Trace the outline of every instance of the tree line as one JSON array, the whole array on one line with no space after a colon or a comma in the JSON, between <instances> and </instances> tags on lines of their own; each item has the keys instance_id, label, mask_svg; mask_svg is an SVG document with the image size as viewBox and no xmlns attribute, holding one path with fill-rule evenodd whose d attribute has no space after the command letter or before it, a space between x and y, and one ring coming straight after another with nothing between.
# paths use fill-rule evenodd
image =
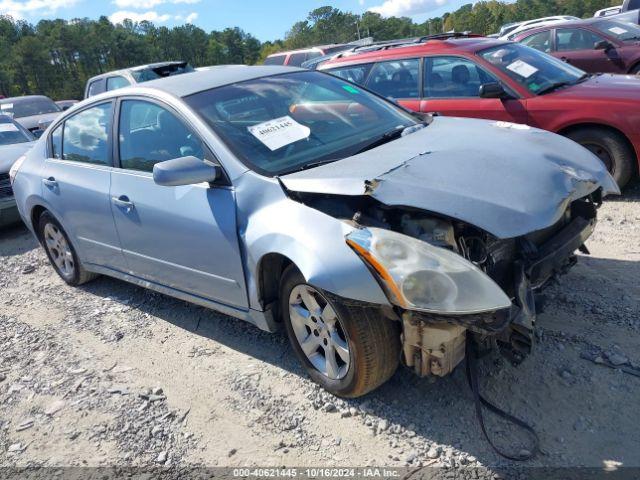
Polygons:
<instances>
[{"instance_id":1,"label":"tree line","mask_svg":"<svg viewBox=\"0 0 640 480\"><path fill-rule=\"evenodd\" d=\"M427 35L453 30L487 34L495 32L505 23L561 14L588 17L599 9L619 4L621 0L521 0L511 3L495 0L488 0L465 5L453 12L418 23L407 17L384 17L370 11L360 15L327 6L314 9L307 18L294 24L282 40L263 42L237 27L208 32L191 24L169 28L164 26L158 27L147 21L136 23L129 21L114 25L104 15L98 19L44 20L34 24L0 15L0 94L7 96L31 94L44 94L56 99L81 98L86 80L94 75L125 67L166 60L185 60L196 66L223 64L258 64L270 54L279 51L323 44L349 42L366 37L382 40Z\"/></svg>"}]
</instances>

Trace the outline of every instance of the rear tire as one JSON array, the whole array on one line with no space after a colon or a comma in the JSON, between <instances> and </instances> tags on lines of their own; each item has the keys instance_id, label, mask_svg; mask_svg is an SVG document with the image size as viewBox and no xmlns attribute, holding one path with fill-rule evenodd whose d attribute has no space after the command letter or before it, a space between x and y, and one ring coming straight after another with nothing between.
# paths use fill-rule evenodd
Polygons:
<instances>
[{"instance_id":1,"label":"rear tire","mask_svg":"<svg viewBox=\"0 0 640 480\"><path fill-rule=\"evenodd\" d=\"M640 75L640 64L639 64L637 65L636 65L631 69L630 74L639 75Z\"/></svg>"},{"instance_id":2,"label":"rear tire","mask_svg":"<svg viewBox=\"0 0 640 480\"><path fill-rule=\"evenodd\" d=\"M616 181L621 189L627 184L634 174L635 170L636 158L634 153L624 137L619 133L602 128L594 127L590 127L573 131L567 134L567 137L582 145L600 158Z\"/></svg>"},{"instance_id":3,"label":"rear tire","mask_svg":"<svg viewBox=\"0 0 640 480\"><path fill-rule=\"evenodd\" d=\"M53 267L57 274L68 284L72 286L77 286L88 282L98 277L100 275L86 271L80 262L76 252L61 224L48 212L48 211L44 211L39 218L38 225L38 236Z\"/></svg>"},{"instance_id":4,"label":"rear tire","mask_svg":"<svg viewBox=\"0 0 640 480\"><path fill-rule=\"evenodd\" d=\"M310 377L328 391L341 397L354 398L367 394L387 381L395 372L398 366L401 350L399 324L382 315L378 307L348 304L307 284L300 272L293 266L289 266L282 275L280 305L288 337L295 352ZM336 363L331 368L331 358L336 358ZM304 298L313 306L305 305ZM303 350L303 343L307 352Z\"/></svg>"}]
</instances>

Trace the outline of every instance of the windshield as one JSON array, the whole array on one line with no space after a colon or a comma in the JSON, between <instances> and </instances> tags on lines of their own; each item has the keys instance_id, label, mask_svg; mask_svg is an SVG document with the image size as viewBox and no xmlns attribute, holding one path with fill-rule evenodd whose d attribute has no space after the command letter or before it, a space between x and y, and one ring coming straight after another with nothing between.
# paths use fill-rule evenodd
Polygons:
<instances>
[{"instance_id":1,"label":"windshield","mask_svg":"<svg viewBox=\"0 0 640 480\"><path fill-rule=\"evenodd\" d=\"M186 101L212 128L245 164L259 172L268 175L284 174L318 164L351 156L382 139L393 138L390 133L418 123L412 116L391 103L333 76L317 72L297 72L251 80L210 90L187 97Z\"/></svg>"},{"instance_id":2,"label":"windshield","mask_svg":"<svg viewBox=\"0 0 640 480\"><path fill-rule=\"evenodd\" d=\"M535 94L543 94L550 91L555 87L574 84L585 78L585 72L542 52L520 44L506 44L478 52L481 57L499 69L505 74Z\"/></svg>"},{"instance_id":3,"label":"windshield","mask_svg":"<svg viewBox=\"0 0 640 480\"><path fill-rule=\"evenodd\" d=\"M12 116L14 118L19 118L43 114L59 112L62 110L49 98L30 98L28 99L22 99L0 103L0 114L4 114Z\"/></svg>"},{"instance_id":4,"label":"windshield","mask_svg":"<svg viewBox=\"0 0 640 480\"><path fill-rule=\"evenodd\" d=\"M158 67L139 70L134 70L130 72L137 83L141 83L154 80L161 78L192 72L194 71L193 67L187 63L183 63L179 64L171 64Z\"/></svg>"},{"instance_id":5,"label":"windshield","mask_svg":"<svg viewBox=\"0 0 640 480\"><path fill-rule=\"evenodd\" d=\"M4 146L33 141L34 139L28 132L12 122L9 118L0 115L0 146Z\"/></svg>"},{"instance_id":6,"label":"windshield","mask_svg":"<svg viewBox=\"0 0 640 480\"><path fill-rule=\"evenodd\" d=\"M603 21L594 22L593 27L605 34L620 41L640 40L640 26L630 23L621 22L612 20L601 20Z\"/></svg>"}]
</instances>

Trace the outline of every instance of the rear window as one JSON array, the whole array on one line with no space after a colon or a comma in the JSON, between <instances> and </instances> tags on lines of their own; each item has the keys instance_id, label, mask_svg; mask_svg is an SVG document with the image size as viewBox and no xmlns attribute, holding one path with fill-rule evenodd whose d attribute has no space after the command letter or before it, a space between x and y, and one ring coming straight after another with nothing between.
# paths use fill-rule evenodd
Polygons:
<instances>
[{"instance_id":1,"label":"rear window","mask_svg":"<svg viewBox=\"0 0 640 480\"><path fill-rule=\"evenodd\" d=\"M90 97L98 94L103 92L104 90L104 79L97 79L99 80L92 81L89 85L88 91L87 93L87 97Z\"/></svg>"},{"instance_id":2,"label":"rear window","mask_svg":"<svg viewBox=\"0 0 640 480\"><path fill-rule=\"evenodd\" d=\"M59 112L62 110L50 99L45 97L43 98L36 98L22 99L0 103L0 114L6 114L18 118L51 113Z\"/></svg>"},{"instance_id":3,"label":"rear window","mask_svg":"<svg viewBox=\"0 0 640 480\"><path fill-rule=\"evenodd\" d=\"M136 82L141 83L167 77L193 72L194 70L190 64L186 63L175 64L163 65L158 67L135 70L130 72Z\"/></svg>"},{"instance_id":4,"label":"rear window","mask_svg":"<svg viewBox=\"0 0 640 480\"><path fill-rule=\"evenodd\" d=\"M271 56L266 58L264 62L264 65L284 65L284 60L285 62L286 55L274 55L276 56Z\"/></svg>"}]
</instances>

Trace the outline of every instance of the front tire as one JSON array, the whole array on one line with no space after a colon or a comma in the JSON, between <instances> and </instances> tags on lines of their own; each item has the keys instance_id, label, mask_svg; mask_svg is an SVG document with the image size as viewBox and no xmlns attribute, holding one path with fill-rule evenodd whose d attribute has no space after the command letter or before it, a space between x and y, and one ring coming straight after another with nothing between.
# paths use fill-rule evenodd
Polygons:
<instances>
[{"instance_id":1,"label":"front tire","mask_svg":"<svg viewBox=\"0 0 640 480\"><path fill-rule=\"evenodd\" d=\"M46 210L40 217L38 223L38 232L40 240L50 261L56 272L66 283L72 286L77 286L88 282L96 278L98 275L94 273L86 271L80 262L76 252L61 224Z\"/></svg>"},{"instance_id":2,"label":"front tire","mask_svg":"<svg viewBox=\"0 0 640 480\"><path fill-rule=\"evenodd\" d=\"M306 283L305 279L295 267L291 266L284 271L281 283L281 310L288 337L297 356L311 378L329 392L342 397L353 398L365 395L387 381L396 371L400 356L400 338L399 325L382 315L377 306L350 305L329 295Z\"/></svg>"},{"instance_id":3,"label":"front tire","mask_svg":"<svg viewBox=\"0 0 640 480\"><path fill-rule=\"evenodd\" d=\"M584 128L570 132L567 137L580 144L596 155L605 165L618 184L621 189L627 184L634 174L636 158L634 153L623 136L616 132L602 128L594 127Z\"/></svg>"}]
</instances>

